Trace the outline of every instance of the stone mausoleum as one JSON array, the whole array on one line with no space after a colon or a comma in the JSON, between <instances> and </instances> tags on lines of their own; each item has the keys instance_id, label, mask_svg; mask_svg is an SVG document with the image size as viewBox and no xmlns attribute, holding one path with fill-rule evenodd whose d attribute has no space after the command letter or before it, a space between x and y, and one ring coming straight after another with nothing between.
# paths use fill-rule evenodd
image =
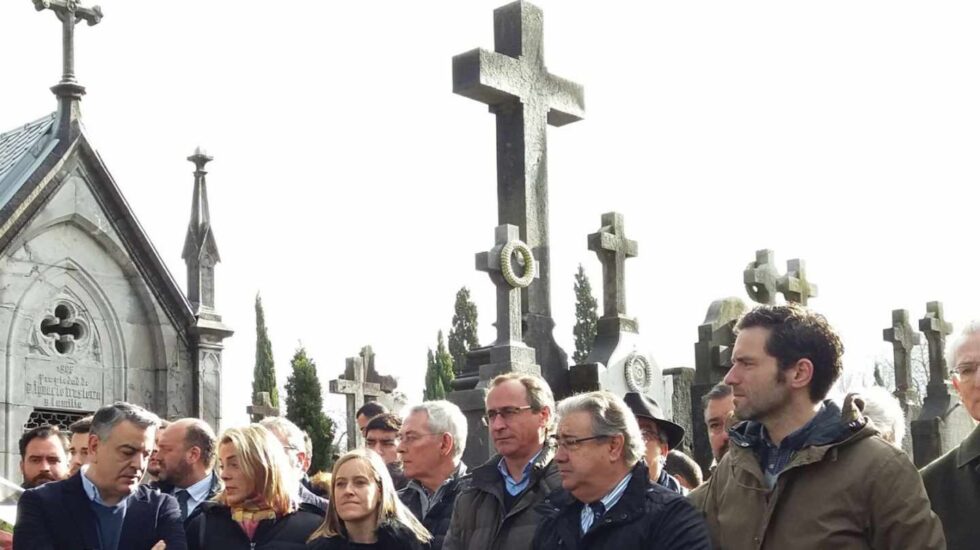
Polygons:
<instances>
[{"instance_id":1,"label":"stone mausoleum","mask_svg":"<svg viewBox=\"0 0 980 550\"><path fill-rule=\"evenodd\" d=\"M72 38L76 22L99 23L102 11L69 1L53 0L37 8L54 10L64 27L64 72L61 82L52 88L57 100L57 111L0 135L0 397L0 475L17 480L18 440L24 430L45 423L65 426L103 405L120 399L139 404L164 417L199 416L217 427L220 423L220 390L223 340L232 334L214 310L214 266L220 260L208 212L205 165L211 158L199 150L188 159L195 164L192 211L182 255L187 266L187 293L181 290L141 226L81 125L79 104L85 90L74 77Z\"/></svg>"}]
</instances>

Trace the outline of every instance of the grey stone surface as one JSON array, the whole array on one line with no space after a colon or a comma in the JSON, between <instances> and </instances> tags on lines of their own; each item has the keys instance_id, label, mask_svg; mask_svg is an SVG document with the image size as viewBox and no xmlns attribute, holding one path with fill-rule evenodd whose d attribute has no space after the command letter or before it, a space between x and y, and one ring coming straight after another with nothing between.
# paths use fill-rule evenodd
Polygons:
<instances>
[{"instance_id":1,"label":"grey stone surface","mask_svg":"<svg viewBox=\"0 0 980 550\"><path fill-rule=\"evenodd\" d=\"M535 349L523 344L522 331L521 290L531 284L537 274L537 264L528 246L519 240L519 231L516 226L504 224L495 228L495 245L489 251L478 253L475 258L476 269L487 272L496 289L496 340L489 348L489 362L479 366L479 374L476 386L471 389L464 389L450 393L449 399L458 405L467 417L470 429L463 461L470 465L480 464L487 460L491 453L488 442L487 428L482 421L484 413L486 389L490 381L497 375L512 372L518 372L541 376L541 367L535 363Z\"/></svg>"},{"instance_id":2,"label":"grey stone surface","mask_svg":"<svg viewBox=\"0 0 980 550\"><path fill-rule=\"evenodd\" d=\"M702 397L723 379L731 365L731 354L735 339L734 328L739 318L746 310L747 306L740 298L730 297L712 302L708 309L703 323L698 328L698 340L695 346L695 368L694 379L690 388L689 409L691 428L689 435L693 457L706 473L709 469L712 458L701 402Z\"/></svg>"},{"instance_id":3,"label":"grey stone surface","mask_svg":"<svg viewBox=\"0 0 980 550\"><path fill-rule=\"evenodd\" d=\"M347 358L344 374L329 383L329 392L345 395L346 399L348 451L363 446L363 436L357 428L355 415L357 410L367 402L376 400L395 412L403 404L396 396L397 381L394 377L378 374L375 363L375 355L371 346L363 346L358 356Z\"/></svg>"},{"instance_id":4,"label":"grey stone surface","mask_svg":"<svg viewBox=\"0 0 980 550\"><path fill-rule=\"evenodd\" d=\"M494 52L477 49L453 57L453 92L489 105L496 119L497 149L498 224L510 224L519 227L521 237L531 248L540 265L541 276L524 293L523 309L526 328L523 340L535 350L545 378L559 398L567 393L567 356L554 340L550 290L550 251L548 227L547 125L561 126L581 119L584 115L584 94L582 86L550 74L545 67L542 42L543 14L539 8L527 2L518 1L494 10Z\"/></svg>"},{"instance_id":5,"label":"grey stone surface","mask_svg":"<svg viewBox=\"0 0 980 550\"><path fill-rule=\"evenodd\" d=\"M280 416L280 411L278 407L274 407L271 402L270 392L258 392L254 399L252 404L246 407L246 411L249 416L259 421L267 417Z\"/></svg>"},{"instance_id":6,"label":"grey stone surface","mask_svg":"<svg viewBox=\"0 0 980 550\"><path fill-rule=\"evenodd\" d=\"M895 390L894 394L898 399L906 418L906 435L902 443L903 448L911 457L913 454L911 421L919 416L921 409L918 403L918 395L912 383L912 375L911 352L912 348L921 342L920 334L916 332L910 324L908 310L899 309L892 311L892 326L883 330L883 339L893 345L895 380Z\"/></svg>"},{"instance_id":7,"label":"grey stone surface","mask_svg":"<svg viewBox=\"0 0 980 550\"><path fill-rule=\"evenodd\" d=\"M806 274L805 261L798 259L792 259L787 262L787 270L785 275L780 275L775 264L775 255L772 250L764 249L756 252L756 260L749 263L743 273L743 280L749 297L757 303L774 305L778 294L782 294L787 302L797 303L806 306L810 298L816 297L818 293L817 285L809 281Z\"/></svg>"},{"instance_id":8,"label":"grey stone surface","mask_svg":"<svg viewBox=\"0 0 980 550\"><path fill-rule=\"evenodd\" d=\"M943 305L939 302L928 302L926 315L919 321L919 329L925 335L929 351L929 381L921 412L917 418L911 422L913 460L917 467L922 467L956 447L973 430L973 421L969 414L963 407L955 390L949 380L949 371L945 356L945 337L951 333L954 327L944 319Z\"/></svg>"},{"instance_id":9,"label":"grey stone surface","mask_svg":"<svg viewBox=\"0 0 980 550\"><path fill-rule=\"evenodd\" d=\"M602 214L600 230L588 236L588 249L596 253L603 268L603 303L604 317L622 317L627 315L626 302L625 263L626 259L636 257L638 253L637 241L628 239L625 235L624 219L622 214L615 212Z\"/></svg>"},{"instance_id":10,"label":"grey stone surface","mask_svg":"<svg viewBox=\"0 0 980 550\"><path fill-rule=\"evenodd\" d=\"M678 450L693 457L693 438L695 418L690 414L692 410L692 388L694 381L694 369L683 367L664 369L663 374L670 377L673 388L671 396L672 400L673 422L684 428L686 436Z\"/></svg>"}]
</instances>

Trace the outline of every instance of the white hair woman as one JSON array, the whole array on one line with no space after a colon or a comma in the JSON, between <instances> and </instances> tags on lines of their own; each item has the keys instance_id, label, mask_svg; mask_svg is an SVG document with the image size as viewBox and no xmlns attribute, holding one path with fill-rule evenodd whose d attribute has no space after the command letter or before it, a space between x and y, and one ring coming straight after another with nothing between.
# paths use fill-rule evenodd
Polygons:
<instances>
[{"instance_id":1,"label":"white hair woman","mask_svg":"<svg viewBox=\"0 0 980 550\"><path fill-rule=\"evenodd\" d=\"M271 432L261 425L253 424L242 428L231 428L224 431L218 440L218 456L223 489L212 501L201 504L202 512L192 519L187 528L188 550L199 550L220 548L224 550L304 548L307 540L323 519L313 506L297 503L299 481L281 444Z\"/></svg>"},{"instance_id":2,"label":"white hair woman","mask_svg":"<svg viewBox=\"0 0 980 550\"><path fill-rule=\"evenodd\" d=\"M357 449L342 456L334 465L331 484L331 498L326 517L319 529L310 538L309 548L315 550L377 549L382 550L419 550L428 549L431 536L407 507L402 504L396 493L388 469L379 455L370 449Z\"/></svg>"}]
</instances>

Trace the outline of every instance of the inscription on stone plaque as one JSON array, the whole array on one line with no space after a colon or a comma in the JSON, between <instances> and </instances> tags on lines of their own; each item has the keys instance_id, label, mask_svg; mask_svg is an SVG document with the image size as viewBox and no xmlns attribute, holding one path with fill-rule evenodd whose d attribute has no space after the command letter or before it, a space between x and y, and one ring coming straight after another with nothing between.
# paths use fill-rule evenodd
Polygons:
<instances>
[{"instance_id":1,"label":"inscription on stone plaque","mask_svg":"<svg viewBox=\"0 0 980 550\"><path fill-rule=\"evenodd\" d=\"M24 378L24 392L25 402L38 407L66 409L95 410L102 406L104 389L102 369L28 358Z\"/></svg>"}]
</instances>

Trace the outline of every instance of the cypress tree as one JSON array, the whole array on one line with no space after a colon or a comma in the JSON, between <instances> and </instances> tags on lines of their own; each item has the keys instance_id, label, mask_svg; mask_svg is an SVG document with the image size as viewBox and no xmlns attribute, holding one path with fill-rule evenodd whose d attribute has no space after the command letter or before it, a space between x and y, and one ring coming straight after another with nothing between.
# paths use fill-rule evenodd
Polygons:
<instances>
[{"instance_id":1,"label":"cypress tree","mask_svg":"<svg viewBox=\"0 0 980 550\"><path fill-rule=\"evenodd\" d=\"M272 407L279 407L279 398L272 349L265 322L264 311L260 295L257 293L255 301L256 325L256 350L252 389L252 402L254 403L259 392L269 392ZM251 418L254 423L258 418Z\"/></svg>"},{"instance_id":2,"label":"cypress tree","mask_svg":"<svg viewBox=\"0 0 980 550\"><path fill-rule=\"evenodd\" d=\"M332 445L335 433L334 423L323 411L322 387L317 375L315 362L307 354L305 348L301 346L295 353L291 361L292 371L286 382L286 417L310 435L313 446L313 454L311 468L312 472L329 471L332 461Z\"/></svg>"},{"instance_id":3,"label":"cypress tree","mask_svg":"<svg viewBox=\"0 0 980 550\"><path fill-rule=\"evenodd\" d=\"M470 292L466 287L462 287L456 294L452 324L448 337L448 350L454 364L454 373L457 377L465 366L465 359L467 352L479 346L477 332L478 320L477 308L470 298Z\"/></svg>"},{"instance_id":4,"label":"cypress tree","mask_svg":"<svg viewBox=\"0 0 980 550\"><path fill-rule=\"evenodd\" d=\"M452 358L447 350L442 330L439 330L437 338L437 347L434 353L430 347L428 351L428 361L426 375L426 385L424 395L425 400L433 400L444 399L452 389L452 382L455 377Z\"/></svg>"},{"instance_id":5,"label":"cypress tree","mask_svg":"<svg viewBox=\"0 0 980 550\"><path fill-rule=\"evenodd\" d=\"M597 312L597 301L592 292L591 284L581 264L579 264L574 283L574 291L576 299L575 312L576 321L573 330L575 345L575 351L572 358L577 365L585 362L592 348L596 334L598 317Z\"/></svg>"}]
</instances>

